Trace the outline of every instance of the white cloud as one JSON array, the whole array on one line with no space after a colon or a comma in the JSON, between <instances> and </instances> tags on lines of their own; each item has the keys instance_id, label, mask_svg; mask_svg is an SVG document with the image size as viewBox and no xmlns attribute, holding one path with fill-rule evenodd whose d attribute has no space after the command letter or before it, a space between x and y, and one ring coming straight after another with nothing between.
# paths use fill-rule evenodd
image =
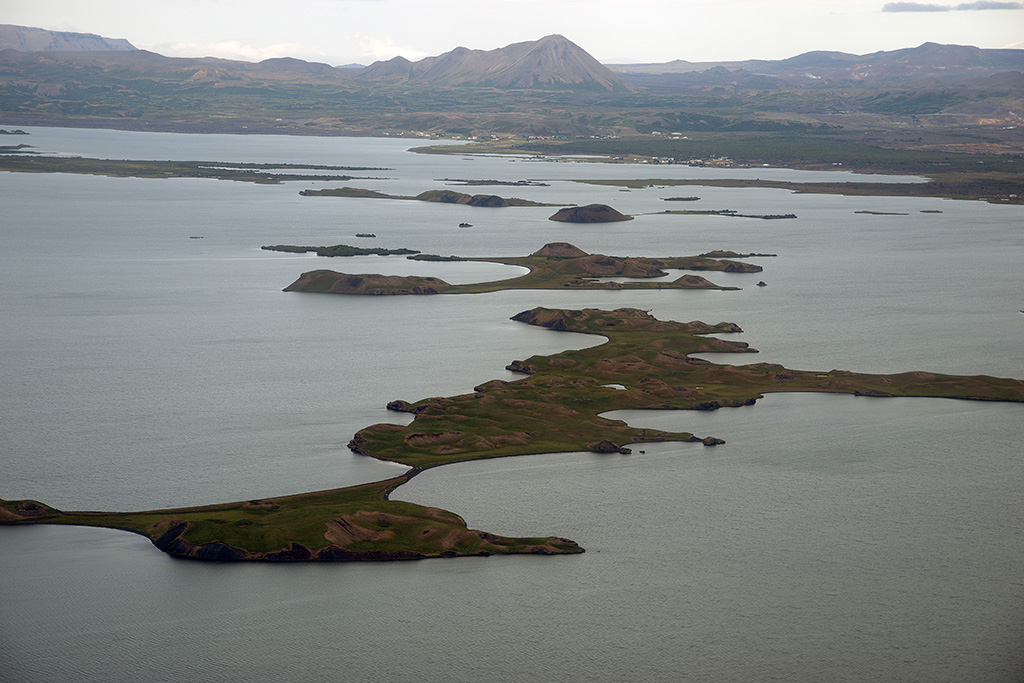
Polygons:
<instances>
[{"instance_id":1,"label":"white cloud","mask_svg":"<svg viewBox=\"0 0 1024 683\"><path fill-rule=\"evenodd\" d=\"M965 3L956 6L954 10L1003 10L1024 9L1024 4L1017 2L1010 2L987 0L977 2Z\"/></svg>"},{"instance_id":2,"label":"white cloud","mask_svg":"<svg viewBox=\"0 0 1024 683\"><path fill-rule=\"evenodd\" d=\"M357 36L355 38L356 45L348 51L358 62L368 64L376 61L387 60L399 56L405 57L412 62L431 55L415 47L404 45L398 45L387 39L383 39L370 36Z\"/></svg>"},{"instance_id":3,"label":"white cloud","mask_svg":"<svg viewBox=\"0 0 1024 683\"><path fill-rule=\"evenodd\" d=\"M321 51L311 46L294 43L280 43L259 47L233 40L210 43L175 43L156 45L137 45L170 57L209 57L256 62L271 58L288 57L295 57L312 61L322 61L326 55Z\"/></svg>"},{"instance_id":4,"label":"white cloud","mask_svg":"<svg viewBox=\"0 0 1024 683\"><path fill-rule=\"evenodd\" d=\"M950 7L933 4L928 4L913 2L892 2L883 6L882 11L885 12L940 12L949 11Z\"/></svg>"},{"instance_id":5,"label":"white cloud","mask_svg":"<svg viewBox=\"0 0 1024 683\"><path fill-rule=\"evenodd\" d=\"M1013 10L1024 9L1024 4L1017 2L1009 2L993 0L982 0L977 2L963 3L954 6L914 2L891 2L883 6L882 12L940 12L986 10Z\"/></svg>"}]
</instances>

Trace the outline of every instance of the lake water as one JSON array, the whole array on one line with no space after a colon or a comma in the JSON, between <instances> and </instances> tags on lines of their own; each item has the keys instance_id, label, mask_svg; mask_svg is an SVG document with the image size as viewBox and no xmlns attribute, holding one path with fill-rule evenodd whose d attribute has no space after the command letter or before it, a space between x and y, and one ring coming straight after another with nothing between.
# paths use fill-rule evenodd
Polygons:
<instances>
[{"instance_id":1,"label":"lake water","mask_svg":"<svg viewBox=\"0 0 1024 683\"><path fill-rule=\"evenodd\" d=\"M546 187L453 188L560 203L607 203L638 218L627 223L576 226L548 221L553 208L490 208L299 196L298 190L340 184L311 182L264 186L213 180L123 179L68 175L0 174L0 388L0 498L35 498L66 509L151 509L294 493L378 480L401 468L350 454L344 445L359 427L405 417L384 411L386 401L466 392L484 380L513 377L502 368L513 359L594 344L594 339L515 324L509 317L532 306L645 308L666 319L737 322L760 355L728 362L773 361L801 369L895 372L915 369L1024 378L1024 292L1018 272L1024 252L1024 208L932 199L796 195L780 190L649 187L633 191L570 182L574 179L744 177L807 179L855 176L770 169L722 170L412 154L407 140L186 135L35 128L25 141L43 151L113 158L310 163L387 167L349 185L405 195L446 186L443 178L543 180ZM476 528L509 535L553 534L578 540L589 552L579 556L486 558L358 565L234 565L175 561L131 533L86 528L0 527L0 678L57 681L298 679L380 681L1024 681L1024 461L1024 405L779 393L746 408L704 413L620 413L632 424L720 436L727 445L653 444L629 456L568 453L469 463L429 471L397 491L394 497L453 510ZM335 260L260 251L261 244L356 244L464 255L523 255L551 241L568 241L588 251L624 255L685 255L715 249L776 254L758 275L708 275L741 291L512 292L456 297L334 297L281 292L302 272L316 268L432 275L459 282L495 279L517 272L499 265L411 262L397 256ZM691 208L798 214L796 221L654 215L680 194L701 196Z\"/></svg>"}]
</instances>

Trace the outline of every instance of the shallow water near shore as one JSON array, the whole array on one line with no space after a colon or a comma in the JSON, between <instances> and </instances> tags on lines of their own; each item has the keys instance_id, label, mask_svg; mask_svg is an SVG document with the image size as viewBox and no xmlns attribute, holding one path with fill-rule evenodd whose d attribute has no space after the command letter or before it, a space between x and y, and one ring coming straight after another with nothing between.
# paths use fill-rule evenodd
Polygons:
<instances>
[{"instance_id":1,"label":"shallow water near shore","mask_svg":"<svg viewBox=\"0 0 1024 683\"><path fill-rule=\"evenodd\" d=\"M409 418L383 409L388 400L463 393L492 378L514 379L503 367L512 360L600 343L597 338L533 328L508 319L529 307L638 307L665 319L737 322L759 355L714 359L735 364L768 361L802 369L896 372L911 370L1024 377L1024 301L1017 274L1024 251L1024 209L975 202L792 194L779 190L651 187L632 191L569 182L579 178L721 177L726 171L418 155L402 140L177 135L33 128L26 141L45 151L110 157L380 166L379 180L345 183L400 195L444 187L443 178L544 179L548 187L452 187L555 203L607 203L637 219L619 224L576 226L547 221L551 208L490 209L396 201L300 197L297 190L339 184L309 183L262 186L223 181L0 174L5 249L0 253L0 498L35 498L66 509L152 509L296 493L382 479L402 468L353 455L344 446L356 429ZM394 497L453 510L475 528L508 535L551 534L575 539L589 551L572 557L499 557L365 565L223 565L171 560L140 536L100 529L0 527L0 670L19 678L55 681L277 678L454 681L787 680L1019 681L1024 675L1024 517L1023 406L933 399L886 399L810 394L774 394L740 410L612 414L633 424L722 437L727 445L645 444L629 456L568 453L469 463L428 471L395 492ZM688 255L716 248L778 255L750 259L766 269L751 275L704 274L739 291L503 292L487 295L367 298L283 293L281 289L312 268L431 275L455 282L511 278L517 269L487 264L412 262L395 256L334 259L260 251L261 244L352 244L475 256L524 255L553 240L616 255ZM794 221L655 215L677 194L700 195L699 208L799 215ZM831 174L751 168L727 174L809 180ZM905 216L857 214L859 210L903 212Z\"/></svg>"}]
</instances>

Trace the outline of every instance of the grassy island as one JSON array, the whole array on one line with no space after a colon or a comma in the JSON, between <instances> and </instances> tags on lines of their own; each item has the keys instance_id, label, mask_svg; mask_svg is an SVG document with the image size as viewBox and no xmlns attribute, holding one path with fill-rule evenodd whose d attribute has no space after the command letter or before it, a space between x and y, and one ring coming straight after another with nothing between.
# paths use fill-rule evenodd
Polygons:
<instances>
[{"instance_id":1,"label":"grassy island","mask_svg":"<svg viewBox=\"0 0 1024 683\"><path fill-rule=\"evenodd\" d=\"M358 431L348 446L359 454L409 465L412 469L402 476L370 484L313 493L208 506L129 513L61 511L32 500L0 501L0 524L65 524L123 529L147 536L162 551L178 557L213 560L332 561L396 560L514 553L565 554L584 552L574 541L556 537L509 538L469 529L460 516L441 510L391 499L394 490L424 469L469 460L560 451L631 452L626 444L661 441L699 441L711 447L725 442L715 437L637 428L601 416L608 411L622 408L704 410L752 404L765 393L788 391L836 392L880 397L917 396L1024 402L1024 381L983 376L968 377L919 372L885 375L790 370L775 364L728 365L690 357L699 352L757 353L745 343L704 336L710 333L740 333L736 324L662 321L639 309L574 310L535 308L516 315L513 320L550 329L606 336L607 343L595 347L514 361L507 368L525 375L513 382L494 380L477 386L471 393L453 397L391 402L387 408L415 414L411 425L377 424Z\"/></svg>"},{"instance_id":2,"label":"grassy island","mask_svg":"<svg viewBox=\"0 0 1024 683\"><path fill-rule=\"evenodd\" d=\"M327 270L317 270L304 273L284 291L374 295L409 294L451 294L480 293L516 289L736 289L719 286L702 277L688 274L671 281L645 281L665 277L670 270L714 271L748 273L762 272L761 266L734 260L725 254L660 258L638 257L617 257L587 253L568 243L550 243L531 255L523 257L444 257L429 255L425 258L409 257L415 260L460 260L496 263L526 267L530 272L522 276L493 282L452 285L440 279L411 276L387 276L372 274L348 274ZM291 247L279 245L274 249L283 251L316 249L311 247ZM609 279L618 277L639 280L622 282Z\"/></svg>"},{"instance_id":3,"label":"grassy island","mask_svg":"<svg viewBox=\"0 0 1024 683\"><path fill-rule=\"evenodd\" d=\"M314 253L319 256L330 257L347 257L373 255L385 256L394 255L404 255L408 256L419 255L419 251L404 248L390 249L374 247L366 248L355 247L350 245L339 244L330 246L269 245L262 246L261 250L291 253ZM360 236L373 237L373 235L365 234Z\"/></svg>"},{"instance_id":4,"label":"grassy island","mask_svg":"<svg viewBox=\"0 0 1024 683\"><path fill-rule=\"evenodd\" d=\"M423 201L437 203L460 204L478 207L506 207L510 206L529 207L542 207L561 206L554 204L548 204L516 198L504 198L496 195L480 194L473 195L449 190L429 190L414 196L392 195L372 190L349 187L315 190L302 190L299 194L303 196L338 197Z\"/></svg>"},{"instance_id":5,"label":"grassy island","mask_svg":"<svg viewBox=\"0 0 1024 683\"><path fill-rule=\"evenodd\" d=\"M441 180L451 185L472 186L505 186L522 187L526 186L533 187L546 187L551 185L545 182L533 180L527 180L509 181L490 179L467 179L445 178Z\"/></svg>"},{"instance_id":6,"label":"grassy island","mask_svg":"<svg viewBox=\"0 0 1024 683\"><path fill-rule=\"evenodd\" d=\"M792 219L797 219L796 215L791 213L783 214L741 214L734 210L724 209L720 210L666 210L658 213L662 215L666 214L671 215L698 215L705 216L709 215L730 217L747 218L753 218L767 220Z\"/></svg>"}]
</instances>

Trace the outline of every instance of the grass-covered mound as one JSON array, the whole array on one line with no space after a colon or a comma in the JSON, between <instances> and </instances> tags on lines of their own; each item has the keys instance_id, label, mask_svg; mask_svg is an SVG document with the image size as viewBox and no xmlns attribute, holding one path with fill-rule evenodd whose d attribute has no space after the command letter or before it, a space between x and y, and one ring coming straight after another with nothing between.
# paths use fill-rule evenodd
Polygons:
<instances>
[{"instance_id":1,"label":"grass-covered mound","mask_svg":"<svg viewBox=\"0 0 1024 683\"><path fill-rule=\"evenodd\" d=\"M298 291L364 295L437 294L450 290L452 286L440 278L411 276L388 276L373 274L350 275L337 273L329 270L316 270L302 274L296 282L288 286L284 291Z\"/></svg>"},{"instance_id":2,"label":"grass-covered mound","mask_svg":"<svg viewBox=\"0 0 1024 683\"><path fill-rule=\"evenodd\" d=\"M591 205L568 207L561 209L548 218L553 221L575 223L595 223L618 222L632 220L632 216L624 214L607 205L601 204L589 204Z\"/></svg>"}]
</instances>

